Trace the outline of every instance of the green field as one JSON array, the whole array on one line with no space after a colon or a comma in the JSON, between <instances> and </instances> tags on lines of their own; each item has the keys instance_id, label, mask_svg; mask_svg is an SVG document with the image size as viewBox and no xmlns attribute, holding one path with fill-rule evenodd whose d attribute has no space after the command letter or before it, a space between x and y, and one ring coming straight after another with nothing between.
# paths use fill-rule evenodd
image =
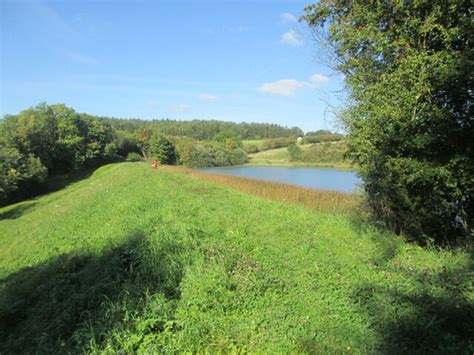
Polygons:
<instances>
[{"instance_id":1,"label":"green field","mask_svg":"<svg viewBox=\"0 0 474 355\"><path fill-rule=\"evenodd\" d=\"M303 161L291 161L287 147L263 151L249 155L249 165L256 165L293 166L303 166L326 167L348 168L352 168L350 161L342 159L342 156L347 148L345 142L332 142L334 143L318 144L310 144L298 145L301 149L303 153Z\"/></svg>"},{"instance_id":2,"label":"green field","mask_svg":"<svg viewBox=\"0 0 474 355\"><path fill-rule=\"evenodd\" d=\"M246 145L254 145L260 148L261 148L263 144L266 140L267 139L256 139L254 140L242 140L242 144L245 146Z\"/></svg>"},{"instance_id":3,"label":"green field","mask_svg":"<svg viewBox=\"0 0 474 355\"><path fill-rule=\"evenodd\" d=\"M57 192L0 209L0 353L165 352L229 352L432 353L472 353L474 349L473 334L473 261L468 252L424 249L382 232L342 212L324 213L243 193L187 175L152 169L144 163L122 163L104 166L82 181L76 182Z\"/></svg>"}]
</instances>

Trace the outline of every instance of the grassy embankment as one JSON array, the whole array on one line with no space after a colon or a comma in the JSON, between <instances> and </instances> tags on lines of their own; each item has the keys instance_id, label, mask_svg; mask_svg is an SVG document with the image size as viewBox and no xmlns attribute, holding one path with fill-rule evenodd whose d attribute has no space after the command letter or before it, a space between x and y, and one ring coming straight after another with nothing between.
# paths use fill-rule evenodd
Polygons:
<instances>
[{"instance_id":1,"label":"grassy embankment","mask_svg":"<svg viewBox=\"0 0 474 355\"><path fill-rule=\"evenodd\" d=\"M400 352L472 352L473 317L472 260L468 252L427 250L404 242L333 210L343 207L344 195L337 199L327 198L324 202L336 201L332 209L315 205L311 208L269 200L204 180L209 174L194 175L187 171L161 169L156 172L143 163L124 163L103 166L86 179L51 194L0 209L0 352L42 352L139 351L283 351L379 353ZM240 189L257 193L259 183L242 183ZM274 189L290 188L275 183ZM238 179L227 185L239 187ZM300 203L312 196L303 194Z\"/></svg>"},{"instance_id":2,"label":"grassy embankment","mask_svg":"<svg viewBox=\"0 0 474 355\"><path fill-rule=\"evenodd\" d=\"M342 141L342 142L307 144L299 145L303 153L303 157L301 161L291 161L287 147L268 150L252 154L249 154L249 161L248 165L262 165L266 166L270 165L277 166L301 166L324 167L330 167L346 169L354 169L354 167L348 160L344 160L343 156L347 149L347 143Z\"/></svg>"}]
</instances>

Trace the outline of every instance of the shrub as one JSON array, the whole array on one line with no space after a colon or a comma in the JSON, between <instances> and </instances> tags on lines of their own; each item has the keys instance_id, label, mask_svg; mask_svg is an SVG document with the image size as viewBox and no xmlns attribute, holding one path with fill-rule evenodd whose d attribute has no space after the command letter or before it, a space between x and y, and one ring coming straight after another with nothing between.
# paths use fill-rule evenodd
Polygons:
<instances>
[{"instance_id":1,"label":"shrub","mask_svg":"<svg viewBox=\"0 0 474 355\"><path fill-rule=\"evenodd\" d=\"M127 159L128 161L135 162L142 161L143 159L143 158L139 153L133 152L128 153L126 160Z\"/></svg>"},{"instance_id":2,"label":"shrub","mask_svg":"<svg viewBox=\"0 0 474 355\"><path fill-rule=\"evenodd\" d=\"M287 149L290 155L290 160L293 161L301 161L303 157L303 153L300 147L295 144L290 144Z\"/></svg>"},{"instance_id":3,"label":"shrub","mask_svg":"<svg viewBox=\"0 0 474 355\"><path fill-rule=\"evenodd\" d=\"M31 154L23 155L16 149L11 147L4 147L0 146L0 205L7 203L13 198L25 197L34 192L43 184L48 174L47 169L38 158Z\"/></svg>"},{"instance_id":4,"label":"shrub","mask_svg":"<svg viewBox=\"0 0 474 355\"><path fill-rule=\"evenodd\" d=\"M257 153L260 151L259 147L257 145L253 144L245 144L243 148L248 154Z\"/></svg>"},{"instance_id":5,"label":"shrub","mask_svg":"<svg viewBox=\"0 0 474 355\"><path fill-rule=\"evenodd\" d=\"M157 159L161 164L165 164L172 165L176 164L178 160L178 156L175 147L172 142L162 135L157 134L153 134L149 142L149 156L154 159Z\"/></svg>"}]
</instances>

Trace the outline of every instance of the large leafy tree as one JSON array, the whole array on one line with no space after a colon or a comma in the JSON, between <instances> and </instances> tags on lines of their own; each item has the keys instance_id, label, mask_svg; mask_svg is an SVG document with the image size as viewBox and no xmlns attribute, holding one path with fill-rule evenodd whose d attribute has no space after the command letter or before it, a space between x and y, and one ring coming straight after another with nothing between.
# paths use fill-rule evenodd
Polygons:
<instances>
[{"instance_id":1,"label":"large leafy tree","mask_svg":"<svg viewBox=\"0 0 474 355\"><path fill-rule=\"evenodd\" d=\"M160 134L155 134L150 137L149 143L149 156L153 158L158 160L160 163L164 164L173 165L177 163L178 158L177 153L175 147L171 141L164 136Z\"/></svg>"},{"instance_id":2,"label":"large leafy tree","mask_svg":"<svg viewBox=\"0 0 474 355\"><path fill-rule=\"evenodd\" d=\"M7 115L0 120L0 204L7 202L12 198L25 197L35 190L46 178L49 173L62 173L74 171L90 165L95 165L108 159L113 152L111 145L113 134L111 127L106 123L85 115L78 114L74 110L63 105L53 105L42 104L25 110L16 115Z\"/></svg>"},{"instance_id":3,"label":"large leafy tree","mask_svg":"<svg viewBox=\"0 0 474 355\"><path fill-rule=\"evenodd\" d=\"M38 158L31 154L23 155L15 148L6 146L0 142L0 205L4 204L14 194L18 197L23 197L27 195L30 190L35 188L44 182L47 176L47 169Z\"/></svg>"},{"instance_id":4,"label":"large leafy tree","mask_svg":"<svg viewBox=\"0 0 474 355\"><path fill-rule=\"evenodd\" d=\"M422 241L432 237L439 242L451 241L472 233L473 222L474 178L473 63L474 58L472 48L473 30L471 1L422 0L402 1L362 1L326 0L307 7L304 19L318 34L322 35L335 54L338 69L345 75L349 94L349 105L342 117L349 133L351 156L360 166L370 204L377 215L398 232L402 232Z\"/></svg>"}]
</instances>

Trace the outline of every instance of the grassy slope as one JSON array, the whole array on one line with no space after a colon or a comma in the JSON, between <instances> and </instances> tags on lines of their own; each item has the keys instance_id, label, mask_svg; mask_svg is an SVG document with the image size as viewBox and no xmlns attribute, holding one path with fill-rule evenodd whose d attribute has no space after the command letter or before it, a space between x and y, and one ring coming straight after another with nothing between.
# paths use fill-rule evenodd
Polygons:
<instances>
[{"instance_id":1,"label":"grassy slope","mask_svg":"<svg viewBox=\"0 0 474 355\"><path fill-rule=\"evenodd\" d=\"M254 145L260 148L267 139L256 139L254 140L244 140L242 141L243 145Z\"/></svg>"},{"instance_id":2,"label":"grassy slope","mask_svg":"<svg viewBox=\"0 0 474 355\"><path fill-rule=\"evenodd\" d=\"M403 350L468 352L472 333L472 262L468 253L428 251L374 231L365 225L355 224L342 215L320 213L301 207L267 200L203 181L195 177L152 169L140 162L103 166L89 178L50 195L0 209L0 345L5 352L114 351L229 350L268 351L394 352Z\"/></svg>"},{"instance_id":3,"label":"grassy slope","mask_svg":"<svg viewBox=\"0 0 474 355\"><path fill-rule=\"evenodd\" d=\"M249 161L248 165L258 165L291 166L304 166L327 167L348 168L352 168L350 162L344 161L313 162L309 162L305 161L301 162L294 162L290 161L290 155L288 151L287 147L284 147L260 152L252 154L249 154ZM307 152L313 144L305 144L298 146L302 149L303 153Z\"/></svg>"}]
</instances>

